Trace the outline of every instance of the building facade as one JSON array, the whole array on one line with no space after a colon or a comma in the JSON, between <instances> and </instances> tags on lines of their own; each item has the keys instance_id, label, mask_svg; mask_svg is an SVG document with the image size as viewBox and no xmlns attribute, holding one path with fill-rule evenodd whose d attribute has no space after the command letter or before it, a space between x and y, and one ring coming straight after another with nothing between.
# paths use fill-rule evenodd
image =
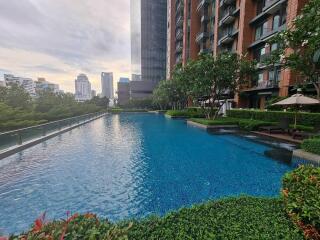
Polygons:
<instances>
[{"instance_id":1,"label":"building facade","mask_svg":"<svg viewBox=\"0 0 320 240\"><path fill-rule=\"evenodd\" d=\"M120 78L119 82L118 83L118 89L117 93L118 97L118 105L122 106L126 104L130 101L130 82L128 78Z\"/></svg>"},{"instance_id":2,"label":"building facade","mask_svg":"<svg viewBox=\"0 0 320 240\"><path fill-rule=\"evenodd\" d=\"M112 99L114 98L114 94L113 77L113 73L109 72L110 73L104 72L102 72L101 75L101 86L102 90L101 97L107 97L108 99Z\"/></svg>"},{"instance_id":3,"label":"building facade","mask_svg":"<svg viewBox=\"0 0 320 240\"><path fill-rule=\"evenodd\" d=\"M91 91L91 84L89 81L88 77L84 74L80 74L77 77L76 81L75 79L75 97L76 101L83 102L91 99L92 98Z\"/></svg>"},{"instance_id":4,"label":"building facade","mask_svg":"<svg viewBox=\"0 0 320 240\"><path fill-rule=\"evenodd\" d=\"M15 84L20 86L24 88L25 91L29 93L31 97L36 97L35 86L35 85L32 79L31 78L17 77L13 75L9 74L4 74L4 79L6 87L7 86L11 86Z\"/></svg>"},{"instance_id":5,"label":"building facade","mask_svg":"<svg viewBox=\"0 0 320 240\"><path fill-rule=\"evenodd\" d=\"M131 0L131 62L132 80L145 82L144 88L148 87L152 87L149 91L151 93L155 85L166 78L166 59L167 37L167 30L166 26L167 14L167 0ZM144 84L137 84L142 86Z\"/></svg>"},{"instance_id":6,"label":"building facade","mask_svg":"<svg viewBox=\"0 0 320 240\"><path fill-rule=\"evenodd\" d=\"M303 0L187 0L168 0L168 10L167 29L169 37L167 43L167 76L169 79L175 66L180 63L184 64L190 59L197 59L200 53L211 53L215 55L225 51L238 53L258 62L259 77L258 81L242 88L241 93L236 95L235 100L238 107L264 108L267 100L275 96L287 96L292 86L299 81L298 75L296 76L289 70L285 70L278 66L265 66L263 63L265 59L269 57L271 52L278 48L277 43L270 46L266 43L272 36L288 27L299 13L307 1Z\"/></svg>"},{"instance_id":7,"label":"building facade","mask_svg":"<svg viewBox=\"0 0 320 240\"><path fill-rule=\"evenodd\" d=\"M58 84L51 83L45 80L47 79L44 78L38 78L37 82L36 80L35 82L35 86L36 92L43 91L49 91L54 93L58 93L60 92L60 88Z\"/></svg>"}]
</instances>

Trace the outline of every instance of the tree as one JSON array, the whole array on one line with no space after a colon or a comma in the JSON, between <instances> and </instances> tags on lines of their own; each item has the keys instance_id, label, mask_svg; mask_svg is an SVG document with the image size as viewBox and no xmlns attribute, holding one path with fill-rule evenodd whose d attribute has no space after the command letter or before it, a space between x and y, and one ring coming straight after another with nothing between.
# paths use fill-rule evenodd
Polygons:
<instances>
[{"instance_id":1,"label":"tree","mask_svg":"<svg viewBox=\"0 0 320 240\"><path fill-rule=\"evenodd\" d=\"M304 84L313 84L317 92L318 99L320 96L320 24L320 16L319 12L320 6L320 0L312 0L307 4L306 4L301 13L293 22L288 29L276 35L270 42L270 44L278 43L278 49L272 52L270 62L280 62L283 67L292 69L304 76Z\"/></svg>"},{"instance_id":2,"label":"tree","mask_svg":"<svg viewBox=\"0 0 320 240\"><path fill-rule=\"evenodd\" d=\"M254 77L256 70L254 62L246 60L244 57L241 57L236 54L224 53L214 57L210 55L202 55L199 60L193 62L190 68L189 76L192 78L192 89L191 93L194 98L199 99L204 99L208 101L209 108L204 108L207 118L216 118L221 108L225 103L227 99L224 96L229 93L234 93L238 91L240 86L250 80L250 78Z\"/></svg>"},{"instance_id":3,"label":"tree","mask_svg":"<svg viewBox=\"0 0 320 240\"><path fill-rule=\"evenodd\" d=\"M100 107L107 108L109 107L110 99L106 97L101 98L97 96L94 97L88 102L94 104Z\"/></svg>"},{"instance_id":4,"label":"tree","mask_svg":"<svg viewBox=\"0 0 320 240\"><path fill-rule=\"evenodd\" d=\"M12 84L11 86L6 89L8 90L3 90L4 93L6 93L4 99L3 99L6 104L14 108L28 109L32 108L32 101L31 97L28 92L25 91L24 88L16 84Z\"/></svg>"}]
</instances>

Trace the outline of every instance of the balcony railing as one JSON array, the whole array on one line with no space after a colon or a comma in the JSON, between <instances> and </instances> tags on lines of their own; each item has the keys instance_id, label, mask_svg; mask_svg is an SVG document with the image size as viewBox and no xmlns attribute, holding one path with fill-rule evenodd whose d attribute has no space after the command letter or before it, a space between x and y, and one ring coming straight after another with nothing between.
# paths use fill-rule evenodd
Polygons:
<instances>
[{"instance_id":1,"label":"balcony railing","mask_svg":"<svg viewBox=\"0 0 320 240\"><path fill-rule=\"evenodd\" d=\"M183 48L183 44L184 43L180 42L176 45L176 53L181 53Z\"/></svg>"},{"instance_id":2,"label":"balcony railing","mask_svg":"<svg viewBox=\"0 0 320 240\"><path fill-rule=\"evenodd\" d=\"M199 5L198 3L197 10L198 12L205 6L210 4L210 0L199 0Z\"/></svg>"},{"instance_id":3,"label":"balcony railing","mask_svg":"<svg viewBox=\"0 0 320 240\"><path fill-rule=\"evenodd\" d=\"M274 80L267 80L269 81L264 81L258 82L254 87L253 85L253 89L263 89L274 88L278 88L279 86L279 82Z\"/></svg>"},{"instance_id":4,"label":"balcony railing","mask_svg":"<svg viewBox=\"0 0 320 240\"><path fill-rule=\"evenodd\" d=\"M224 24L229 24L233 22L234 22L235 18L235 13L237 9L234 7L230 7L226 9L222 14L221 20L219 22L219 26L222 26Z\"/></svg>"},{"instance_id":5,"label":"balcony railing","mask_svg":"<svg viewBox=\"0 0 320 240\"><path fill-rule=\"evenodd\" d=\"M235 36L238 32L238 30L232 28L230 29L229 29L221 34L221 36L222 36L218 42L218 45L228 44L232 42L234 40Z\"/></svg>"},{"instance_id":6,"label":"balcony railing","mask_svg":"<svg viewBox=\"0 0 320 240\"><path fill-rule=\"evenodd\" d=\"M209 37L209 33L207 32L202 32L204 31L200 32L199 32L196 37L196 42L198 42L198 43L203 40L208 38Z\"/></svg>"},{"instance_id":7,"label":"balcony railing","mask_svg":"<svg viewBox=\"0 0 320 240\"><path fill-rule=\"evenodd\" d=\"M222 7L224 5L230 5L234 3L236 1L234 0L220 0L220 7Z\"/></svg>"},{"instance_id":8,"label":"balcony railing","mask_svg":"<svg viewBox=\"0 0 320 240\"><path fill-rule=\"evenodd\" d=\"M178 40L182 39L183 35L183 33L182 29L178 29L176 32L176 39Z\"/></svg>"}]
</instances>

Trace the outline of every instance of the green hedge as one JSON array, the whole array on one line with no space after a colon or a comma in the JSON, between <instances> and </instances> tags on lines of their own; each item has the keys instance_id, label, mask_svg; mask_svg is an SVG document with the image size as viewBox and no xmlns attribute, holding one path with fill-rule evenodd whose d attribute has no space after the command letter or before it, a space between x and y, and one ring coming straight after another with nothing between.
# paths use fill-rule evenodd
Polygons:
<instances>
[{"instance_id":1,"label":"green hedge","mask_svg":"<svg viewBox=\"0 0 320 240\"><path fill-rule=\"evenodd\" d=\"M93 217L78 216L68 221L58 221L42 227L37 232L31 231L25 234L26 239L44 239L40 237L46 235L48 239L59 239L65 228L65 239L78 239L113 240L117 239L148 240L166 240L181 239L181 240L234 239L303 239L302 232L293 224L284 211L282 202L278 199L271 199L247 197L243 196L238 198L229 198L216 201L211 201L188 208L184 208L176 212L170 213L163 217L152 217L142 220L112 224L106 220L100 220ZM9 238L12 240L19 240L18 236Z\"/></svg>"},{"instance_id":2,"label":"green hedge","mask_svg":"<svg viewBox=\"0 0 320 240\"><path fill-rule=\"evenodd\" d=\"M308 139L303 141L302 146L301 144L302 149L308 152L320 155L320 139L318 138L311 138L313 139Z\"/></svg>"},{"instance_id":3,"label":"green hedge","mask_svg":"<svg viewBox=\"0 0 320 240\"><path fill-rule=\"evenodd\" d=\"M187 108L189 109L177 110L170 110L166 112L166 114L172 117L190 118L201 118L205 117L205 115L204 111L200 108Z\"/></svg>"},{"instance_id":4,"label":"green hedge","mask_svg":"<svg viewBox=\"0 0 320 240\"><path fill-rule=\"evenodd\" d=\"M240 129L242 129L248 131L254 131L259 129L259 127L266 126L274 125L274 123L270 122L268 122L256 120L241 119L240 121L239 119L239 125Z\"/></svg>"},{"instance_id":5,"label":"green hedge","mask_svg":"<svg viewBox=\"0 0 320 240\"><path fill-rule=\"evenodd\" d=\"M286 210L296 223L298 223L302 228L306 227L310 225L314 227L313 231L309 228L311 230L311 234L317 234L314 232L317 228L320 235L320 168L316 168L311 166L300 166L299 168L290 173L286 174L283 180L283 186L282 195L285 204Z\"/></svg>"},{"instance_id":6,"label":"green hedge","mask_svg":"<svg viewBox=\"0 0 320 240\"><path fill-rule=\"evenodd\" d=\"M0 131L8 131L16 129L24 128L38 125L43 124L49 122L46 120L41 120L37 121L29 120L22 120L20 121L14 120L10 121L2 122L0 124Z\"/></svg>"},{"instance_id":7,"label":"green hedge","mask_svg":"<svg viewBox=\"0 0 320 240\"><path fill-rule=\"evenodd\" d=\"M259 120L269 122L278 122L282 118L289 118L291 121L291 123L294 123L295 113L293 112L271 111L248 110L235 109L231 110L228 110L227 113L228 117L237 118L248 119ZM312 126L320 126L320 113L298 113L297 116L297 122L299 125Z\"/></svg>"}]
</instances>

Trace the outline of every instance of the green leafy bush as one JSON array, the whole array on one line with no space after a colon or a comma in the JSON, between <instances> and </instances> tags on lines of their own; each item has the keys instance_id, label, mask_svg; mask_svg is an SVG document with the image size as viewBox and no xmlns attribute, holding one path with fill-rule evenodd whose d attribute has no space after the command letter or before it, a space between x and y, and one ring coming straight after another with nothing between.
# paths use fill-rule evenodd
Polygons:
<instances>
[{"instance_id":1,"label":"green leafy bush","mask_svg":"<svg viewBox=\"0 0 320 240\"><path fill-rule=\"evenodd\" d=\"M301 166L292 172L286 174L283 180L283 186L282 195L284 202L286 210L296 223L303 229L308 229L309 234L312 233L312 235L320 237L320 168L316 168L311 166ZM313 231L309 230L311 225L313 227Z\"/></svg>"},{"instance_id":2,"label":"green leafy bush","mask_svg":"<svg viewBox=\"0 0 320 240\"><path fill-rule=\"evenodd\" d=\"M9 240L32 239L71 239L80 240L84 239L107 240L124 239L141 240L151 240L192 239L196 240L221 239L303 239L303 235L299 228L292 223L283 209L283 202L279 199L258 198L242 196L237 198L228 198L196 205L190 208L184 208L178 211L170 213L163 217L151 217L140 220L134 220L130 222L122 222L113 224L106 220L100 220L96 216L91 214L81 215L74 215L64 220L50 222L46 222L43 217L36 220L34 225L30 231L20 236L12 236Z\"/></svg>"},{"instance_id":3,"label":"green leafy bush","mask_svg":"<svg viewBox=\"0 0 320 240\"><path fill-rule=\"evenodd\" d=\"M194 206L191 208L185 208L162 217L154 217L133 223L133 225L129 232L129 239L138 240L165 239L179 239L183 240L188 239L202 240L213 239L303 239L303 235L299 230L290 220L283 209L283 205L281 201L276 199L268 199L248 197L240 197L238 198L231 198L214 201L210 201L204 204Z\"/></svg>"},{"instance_id":4,"label":"green leafy bush","mask_svg":"<svg viewBox=\"0 0 320 240\"><path fill-rule=\"evenodd\" d=\"M192 118L191 121L205 125L209 126L226 125L238 125L239 120L238 119L228 118L218 118L214 120L207 119L201 118Z\"/></svg>"},{"instance_id":5,"label":"green leafy bush","mask_svg":"<svg viewBox=\"0 0 320 240\"><path fill-rule=\"evenodd\" d=\"M303 150L307 151L308 152L320 155L320 138L311 138L313 139L308 139L304 140L301 146Z\"/></svg>"},{"instance_id":6,"label":"green leafy bush","mask_svg":"<svg viewBox=\"0 0 320 240\"><path fill-rule=\"evenodd\" d=\"M172 117L190 118L201 118L205 117L204 111L200 108L187 108L189 109L177 110L170 110L166 112L166 114Z\"/></svg>"},{"instance_id":7,"label":"green leafy bush","mask_svg":"<svg viewBox=\"0 0 320 240\"><path fill-rule=\"evenodd\" d=\"M259 120L269 122L279 122L279 119L284 118L288 118L290 119L292 124L294 123L295 113L293 112L271 111L250 110L246 110L234 109L227 111L227 113L228 117L237 118L248 119ZM301 113L301 112L297 114L297 122L299 125L312 126L320 126L320 113Z\"/></svg>"},{"instance_id":8,"label":"green leafy bush","mask_svg":"<svg viewBox=\"0 0 320 240\"><path fill-rule=\"evenodd\" d=\"M240 121L239 119L239 127L244 130L248 131L252 131L257 130L260 128L258 127L274 125L274 123L270 122L268 122L256 120L241 119Z\"/></svg>"},{"instance_id":9,"label":"green leafy bush","mask_svg":"<svg viewBox=\"0 0 320 240\"><path fill-rule=\"evenodd\" d=\"M31 230L28 232L19 236L11 236L8 240L35 239L50 239L54 240L65 239L78 239L80 240L85 239L92 240L90 239L99 240L124 240L128 239L127 235L128 231L131 227L131 223L125 224L121 224L115 225L106 220L102 220L98 219L95 215L91 214L87 214L83 215L74 214L65 220L56 221L52 222L47 222L44 215L37 219L34 224Z\"/></svg>"}]
</instances>

